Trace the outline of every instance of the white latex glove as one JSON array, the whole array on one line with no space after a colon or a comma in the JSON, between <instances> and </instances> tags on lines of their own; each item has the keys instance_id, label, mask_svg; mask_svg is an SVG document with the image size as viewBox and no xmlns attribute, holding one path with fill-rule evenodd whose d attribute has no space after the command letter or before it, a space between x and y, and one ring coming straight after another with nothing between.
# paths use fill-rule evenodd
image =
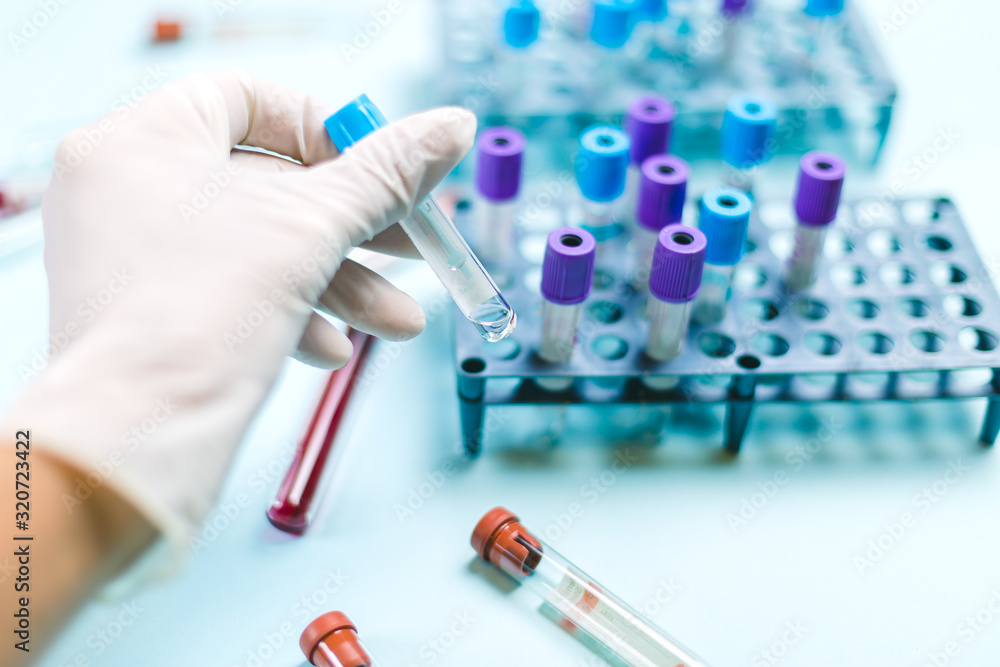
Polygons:
<instances>
[{"instance_id":1,"label":"white latex glove","mask_svg":"<svg viewBox=\"0 0 1000 667\"><path fill-rule=\"evenodd\" d=\"M10 428L32 428L32 441L79 469L81 481L91 472L139 509L175 546L186 547L186 538L210 510L235 448L289 353L320 366L337 367L351 358L351 342L312 309L325 308L354 327L384 337L403 339L418 335L425 322L419 306L385 280L344 256L355 246L412 256L415 252L396 222L409 213L470 149L475 135L475 116L458 108L438 109L404 119L370 135L339 157L322 124L337 109L309 96L236 72L194 74L147 97L124 119L111 117L69 134L58 150L54 179L44 198L45 262L49 278L53 342L69 341L10 413ZM234 149L237 145L260 147L303 163Z\"/></svg>"}]
</instances>

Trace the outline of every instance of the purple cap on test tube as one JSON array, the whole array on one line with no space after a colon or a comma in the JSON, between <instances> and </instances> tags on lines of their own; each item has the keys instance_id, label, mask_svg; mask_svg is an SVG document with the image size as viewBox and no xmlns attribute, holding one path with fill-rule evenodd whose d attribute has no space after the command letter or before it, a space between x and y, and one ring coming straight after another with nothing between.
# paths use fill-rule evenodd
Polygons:
<instances>
[{"instance_id":1,"label":"purple cap on test tube","mask_svg":"<svg viewBox=\"0 0 1000 667\"><path fill-rule=\"evenodd\" d=\"M705 235L699 230L679 224L674 224L663 228L659 233L653 257L649 284L650 292L660 300L673 303L683 303L694 299L700 289L707 243Z\"/></svg>"},{"instance_id":2,"label":"purple cap on test tube","mask_svg":"<svg viewBox=\"0 0 1000 667\"><path fill-rule=\"evenodd\" d=\"M752 8L752 0L723 0L722 11L723 15L728 16L738 16L748 13Z\"/></svg>"},{"instance_id":3,"label":"purple cap on test tube","mask_svg":"<svg viewBox=\"0 0 1000 667\"><path fill-rule=\"evenodd\" d=\"M823 226L832 222L836 217L846 170L845 161L835 154L819 151L813 151L805 154L801 159L795 202L795 209L798 220L801 224L809 226Z\"/></svg>"},{"instance_id":4,"label":"purple cap on test tube","mask_svg":"<svg viewBox=\"0 0 1000 667\"><path fill-rule=\"evenodd\" d=\"M646 158L652 155L668 152L669 148L672 123L676 114L676 107L667 99L657 95L642 95L629 104L624 122L624 128L631 138L630 163L640 166Z\"/></svg>"},{"instance_id":5,"label":"purple cap on test tube","mask_svg":"<svg viewBox=\"0 0 1000 667\"><path fill-rule=\"evenodd\" d=\"M636 211L636 221L642 227L655 232L670 224L681 221L686 195L686 189L689 176L689 168L686 162L680 158L670 155L655 155L646 159L642 164Z\"/></svg>"},{"instance_id":6,"label":"purple cap on test tube","mask_svg":"<svg viewBox=\"0 0 1000 667\"><path fill-rule=\"evenodd\" d=\"M478 139L478 159L476 173L476 181L479 192L484 198L496 202L506 201L515 198L520 188L523 153L526 145L525 135L513 127L493 127L484 131Z\"/></svg>"},{"instance_id":7,"label":"purple cap on test tube","mask_svg":"<svg viewBox=\"0 0 1000 667\"><path fill-rule=\"evenodd\" d=\"M580 228L572 227L561 227L549 233L542 269L541 293L548 301L563 305L570 305L582 302L589 294L592 286L596 249L596 241L590 233Z\"/></svg>"}]
</instances>

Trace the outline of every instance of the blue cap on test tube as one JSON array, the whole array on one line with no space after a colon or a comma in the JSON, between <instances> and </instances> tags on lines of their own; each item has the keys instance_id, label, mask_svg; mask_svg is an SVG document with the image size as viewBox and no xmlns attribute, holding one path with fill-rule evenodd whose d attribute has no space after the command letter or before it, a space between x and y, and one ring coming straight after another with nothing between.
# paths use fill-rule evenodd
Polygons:
<instances>
[{"instance_id":1,"label":"blue cap on test tube","mask_svg":"<svg viewBox=\"0 0 1000 667\"><path fill-rule=\"evenodd\" d=\"M504 40L510 46L516 48L524 48L535 42L538 38L540 22L540 12L536 5L530 0L515 0L505 12L503 26Z\"/></svg>"},{"instance_id":2,"label":"blue cap on test tube","mask_svg":"<svg viewBox=\"0 0 1000 667\"><path fill-rule=\"evenodd\" d=\"M732 97L728 102L722 125L721 144L722 158L729 164L738 168L746 168L763 163L770 159L773 147L769 145L775 131L777 122L777 109L768 99L755 95L741 94Z\"/></svg>"},{"instance_id":3,"label":"blue cap on test tube","mask_svg":"<svg viewBox=\"0 0 1000 667\"><path fill-rule=\"evenodd\" d=\"M705 258L706 263L718 266L729 266L737 264L742 257L745 249L749 220L752 204L750 198L743 192L737 189L721 185L705 193L700 204L699 228L707 239Z\"/></svg>"},{"instance_id":4,"label":"blue cap on test tube","mask_svg":"<svg viewBox=\"0 0 1000 667\"><path fill-rule=\"evenodd\" d=\"M839 15L844 9L844 0L807 0L804 11L807 15L815 17L822 17Z\"/></svg>"},{"instance_id":5,"label":"blue cap on test tube","mask_svg":"<svg viewBox=\"0 0 1000 667\"><path fill-rule=\"evenodd\" d=\"M597 0L594 4L590 36L595 43L608 49L616 49L625 45L630 37L633 26L635 6L632 1L622 0Z\"/></svg>"},{"instance_id":6,"label":"blue cap on test tube","mask_svg":"<svg viewBox=\"0 0 1000 667\"><path fill-rule=\"evenodd\" d=\"M665 17L667 13L667 4L666 0L635 0L636 19L641 20L657 21Z\"/></svg>"},{"instance_id":7,"label":"blue cap on test tube","mask_svg":"<svg viewBox=\"0 0 1000 667\"><path fill-rule=\"evenodd\" d=\"M330 137L338 150L342 152L375 130L388 124L387 120L366 94L362 94L330 116L324 121L324 125Z\"/></svg>"},{"instance_id":8,"label":"blue cap on test tube","mask_svg":"<svg viewBox=\"0 0 1000 667\"><path fill-rule=\"evenodd\" d=\"M621 196L624 191L631 143L627 134L618 128L607 125L597 125L590 128L581 135L579 152L576 159L575 168L579 188L584 197L591 201L603 203L610 202Z\"/></svg>"}]
</instances>

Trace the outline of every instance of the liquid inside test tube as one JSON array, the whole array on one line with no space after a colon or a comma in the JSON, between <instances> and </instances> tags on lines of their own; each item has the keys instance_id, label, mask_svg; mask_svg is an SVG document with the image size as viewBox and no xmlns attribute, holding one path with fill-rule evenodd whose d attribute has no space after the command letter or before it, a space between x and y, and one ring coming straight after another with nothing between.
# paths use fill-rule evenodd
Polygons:
<instances>
[{"instance_id":1,"label":"liquid inside test tube","mask_svg":"<svg viewBox=\"0 0 1000 667\"><path fill-rule=\"evenodd\" d=\"M496 342L509 336L516 326L516 315L474 253L431 195L416 206L411 216L400 221L400 225L468 320L476 327L482 337L489 342ZM324 124L331 138L342 153L370 133L387 124L385 117L366 95L361 95L327 119Z\"/></svg>"},{"instance_id":2,"label":"liquid inside test tube","mask_svg":"<svg viewBox=\"0 0 1000 667\"><path fill-rule=\"evenodd\" d=\"M483 516L472 534L472 546L483 559L497 566L510 576L539 595L543 602L542 612L547 615L554 615L560 626L603 655L618 663L636 667L704 667L705 663L643 616L563 557L550 546L525 529L516 515L498 506Z\"/></svg>"}]
</instances>

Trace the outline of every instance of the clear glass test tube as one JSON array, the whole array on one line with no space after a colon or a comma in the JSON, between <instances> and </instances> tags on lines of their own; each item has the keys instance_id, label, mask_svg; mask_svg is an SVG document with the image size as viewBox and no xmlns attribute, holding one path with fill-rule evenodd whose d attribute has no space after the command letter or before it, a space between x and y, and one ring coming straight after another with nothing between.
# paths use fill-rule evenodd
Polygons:
<instances>
[{"instance_id":1,"label":"clear glass test tube","mask_svg":"<svg viewBox=\"0 0 1000 667\"><path fill-rule=\"evenodd\" d=\"M846 169L845 161L835 154L813 150L801 158L794 206L798 220L793 250L785 269L784 284L788 291L793 292L808 288L815 283L819 264L822 258L824 242L829 226L836 218Z\"/></svg>"},{"instance_id":2,"label":"clear glass test tube","mask_svg":"<svg viewBox=\"0 0 1000 667\"><path fill-rule=\"evenodd\" d=\"M413 214L399 223L465 316L474 325L485 340L495 342L506 338L516 326L516 315L476 256L432 196L428 196L414 208ZM366 95L362 95L325 120L326 129L341 153L378 128L388 124L384 116Z\"/></svg>"},{"instance_id":3,"label":"clear glass test tube","mask_svg":"<svg viewBox=\"0 0 1000 667\"><path fill-rule=\"evenodd\" d=\"M744 255L752 202L747 194L737 189L726 187L718 187L704 194L700 205L699 228L707 240L701 289L695 302L693 317L699 323L705 325L715 324L724 319L734 267Z\"/></svg>"},{"instance_id":4,"label":"clear glass test tube","mask_svg":"<svg viewBox=\"0 0 1000 667\"><path fill-rule=\"evenodd\" d=\"M543 613L557 618L562 626L589 647L612 659L633 667L704 667L705 663L647 619L575 566L551 547L526 530L516 515L498 506L486 514L477 525L472 536L472 546L480 556L538 594L543 600Z\"/></svg>"},{"instance_id":5,"label":"clear glass test tube","mask_svg":"<svg viewBox=\"0 0 1000 667\"><path fill-rule=\"evenodd\" d=\"M379 663L375 661L359 639L356 627L344 613L333 611L322 615L309 624L300 637L299 644L309 663L318 667L378 667Z\"/></svg>"}]
</instances>

